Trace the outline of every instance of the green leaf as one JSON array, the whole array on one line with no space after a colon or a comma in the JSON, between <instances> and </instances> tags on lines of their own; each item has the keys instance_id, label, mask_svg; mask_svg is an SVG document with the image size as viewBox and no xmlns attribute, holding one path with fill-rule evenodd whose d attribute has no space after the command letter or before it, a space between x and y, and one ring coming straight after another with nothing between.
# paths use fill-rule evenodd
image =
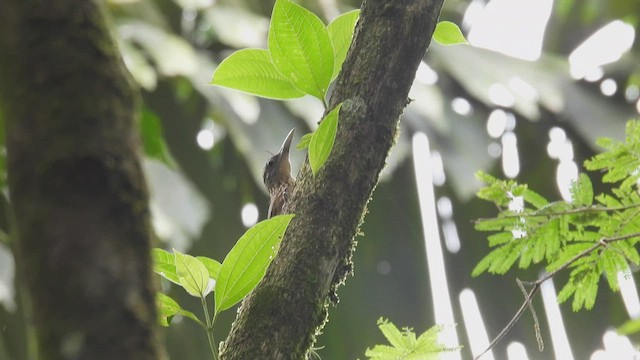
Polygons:
<instances>
[{"instance_id":1,"label":"green leaf","mask_svg":"<svg viewBox=\"0 0 640 360\"><path fill-rule=\"evenodd\" d=\"M571 297L572 294L575 293L576 289L576 285L572 282L570 281L561 289L557 296L557 302L561 304Z\"/></svg>"},{"instance_id":2,"label":"green leaf","mask_svg":"<svg viewBox=\"0 0 640 360\"><path fill-rule=\"evenodd\" d=\"M558 294L558 302L561 303L565 301L573 294L572 311L577 311L582 308L591 309L595 302L597 294L599 278L603 268L593 261L598 255L586 257L576 261L572 266L574 267L570 274L569 280L562 290Z\"/></svg>"},{"instance_id":3,"label":"green leaf","mask_svg":"<svg viewBox=\"0 0 640 360\"><path fill-rule=\"evenodd\" d=\"M541 209L548 205L549 203L545 198L534 191L529 189L526 189L523 194L523 197L525 201L532 205L537 209Z\"/></svg>"},{"instance_id":4,"label":"green leaf","mask_svg":"<svg viewBox=\"0 0 640 360\"><path fill-rule=\"evenodd\" d=\"M534 254L531 248L527 247L525 247L522 252L520 256L520 259L518 265L519 268L524 269L528 268L530 265Z\"/></svg>"},{"instance_id":5,"label":"green leaf","mask_svg":"<svg viewBox=\"0 0 640 360\"><path fill-rule=\"evenodd\" d=\"M574 205L579 206L591 206L593 203L593 190L591 182L589 178L585 173L581 173L576 181L572 183L571 188L572 201Z\"/></svg>"},{"instance_id":6,"label":"green leaf","mask_svg":"<svg viewBox=\"0 0 640 360\"><path fill-rule=\"evenodd\" d=\"M175 256L171 253L159 248L153 248L152 251L153 267L153 271L159 275L177 285L181 285L176 271L175 262Z\"/></svg>"},{"instance_id":7,"label":"green leaf","mask_svg":"<svg viewBox=\"0 0 640 360\"><path fill-rule=\"evenodd\" d=\"M334 66L333 73L331 80L335 80L341 69L351 43L356 23L359 17L360 11L358 10L354 10L343 14L334 19L327 27L327 30L331 39L334 51Z\"/></svg>"},{"instance_id":8,"label":"green leaf","mask_svg":"<svg viewBox=\"0 0 640 360\"><path fill-rule=\"evenodd\" d=\"M621 202L619 200L612 196L608 194L598 194L600 195L596 196L596 200L606 207L618 207L622 206Z\"/></svg>"},{"instance_id":9,"label":"green leaf","mask_svg":"<svg viewBox=\"0 0 640 360\"><path fill-rule=\"evenodd\" d=\"M545 257L546 252L547 248L547 244L558 241L554 238L548 238L539 238L533 241L533 248L527 249L530 254L531 252L533 263L540 263Z\"/></svg>"},{"instance_id":10,"label":"green leaf","mask_svg":"<svg viewBox=\"0 0 640 360\"><path fill-rule=\"evenodd\" d=\"M556 258L545 267L548 272L552 272L563 266L567 262L572 260L576 256L582 252L593 246L593 244L580 242L580 243L570 244L564 247L562 251L555 257Z\"/></svg>"},{"instance_id":11,"label":"green leaf","mask_svg":"<svg viewBox=\"0 0 640 360\"><path fill-rule=\"evenodd\" d=\"M600 260L604 271L605 276L612 291L619 291L618 273L620 270L628 268L625 259L618 254L614 252L610 251L604 251L601 256Z\"/></svg>"},{"instance_id":12,"label":"green leaf","mask_svg":"<svg viewBox=\"0 0 640 360\"><path fill-rule=\"evenodd\" d=\"M600 276L599 271L588 271L586 274L578 284L576 290L574 294L574 299L572 306L573 311L579 311L583 307L588 310L592 309L596 299L598 287L599 277Z\"/></svg>"},{"instance_id":13,"label":"green leaf","mask_svg":"<svg viewBox=\"0 0 640 360\"><path fill-rule=\"evenodd\" d=\"M546 248L545 259L548 263L552 261L557 255L560 250L562 244L560 224L560 219L556 218L548 222L544 229L540 233L540 239L546 239Z\"/></svg>"},{"instance_id":14,"label":"green leaf","mask_svg":"<svg viewBox=\"0 0 640 360\"><path fill-rule=\"evenodd\" d=\"M168 147L165 142L161 122L157 115L147 108L143 108L140 124L140 128L144 149L145 155L159 160L170 166L173 166L173 161L169 152Z\"/></svg>"},{"instance_id":15,"label":"green leaf","mask_svg":"<svg viewBox=\"0 0 640 360\"><path fill-rule=\"evenodd\" d=\"M387 345L376 345L371 349L367 348L364 355L372 359L379 360L390 360L403 359L405 353L401 350Z\"/></svg>"},{"instance_id":16,"label":"green leaf","mask_svg":"<svg viewBox=\"0 0 640 360\"><path fill-rule=\"evenodd\" d=\"M156 303L158 311L159 323L163 326L169 326L172 317L174 316L182 310L178 303L174 300L168 296L162 293L156 293Z\"/></svg>"},{"instance_id":17,"label":"green leaf","mask_svg":"<svg viewBox=\"0 0 640 360\"><path fill-rule=\"evenodd\" d=\"M475 177L480 181L489 185L490 185L499 181L497 178L481 170L480 170L475 173Z\"/></svg>"},{"instance_id":18,"label":"green leaf","mask_svg":"<svg viewBox=\"0 0 640 360\"><path fill-rule=\"evenodd\" d=\"M438 353L456 351L461 347L448 347L442 344L437 340L444 327L440 325L436 325L430 328L416 339L416 335L411 328L405 328L401 331L392 323L382 318L378 320L378 326L392 346L386 345L375 345L372 349L366 348L365 356L373 360L415 360L438 359Z\"/></svg>"},{"instance_id":19,"label":"green leaf","mask_svg":"<svg viewBox=\"0 0 640 360\"><path fill-rule=\"evenodd\" d=\"M392 323L383 319L378 321L378 327L385 337L393 347L400 349L407 349L403 340L403 335L397 327Z\"/></svg>"},{"instance_id":20,"label":"green leaf","mask_svg":"<svg viewBox=\"0 0 640 360\"><path fill-rule=\"evenodd\" d=\"M182 309L178 303L170 297L162 293L158 292L156 295L156 304L158 311L158 319L159 323L163 326L168 327L174 315L181 315L191 319L197 323L202 324L200 320L193 313L186 310Z\"/></svg>"},{"instance_id":21,"label":"green leaf","mask_svg":"<svg viewBox=\"0 0 640 360\"><path fill-rule=\"evenodd\" d=\"M495 218L491 218L478 220L475 224L475 229L479 231L488 231L509 230L513 229L517 223L518 219L511 217L499 217Z\"/></svg>"},{"instance_id":22,"label":"green leaf","mask_svg":"<svg viewBox=\"0 0 640 360\"><path fill-rule=\"evenodd\" d=\"M495 262L497 257L501 255L496 252L497 251L492 251L488 254L482 259L477 264L472 271L472 277L476 277L483 273L487 271L491 265L491 264Z\"/></svg>"},{"instance_id":23,"label":"green leaf","mask_svg":"<svg viewBox=\"0 0 640 360\"><path fill-rule=\"evenodd\" d=\"M303 136L302 137L296 147L299 150L303 150L308 147L309 147L309 144L313 135L313 133L308 133Z\"/></svg>"},{"instance_id":24,"label":"green leaf","mask_svg":"<svg viewBox=\"0 0 640 360\"><path fill-rule=\"evenodd\" d=\"M221 264L217 261L213 259L207 257L201 256L197 256L196 259L198 259L206 268L208 272L210 278L217 281L217 279L219 275Z\"/></svg>"},{"instance_id":25,"label":"green leaf","mask_svg":"<svg viewBox=\"0 0 640 360\"><path fill-rule=\"evenodd\" d=\"M191 295L197 297L206 296L211 290L211 286L209 284L209 274L204 264L194 257L174 250L176 271L181 286Z\"/></svg>"},{"instance_id":26,"label":"green leaf","mask_svg":"<svg viewBox=\"0 0 640 360\"><path fill-rule=\"evenodd\" d=\"M288 0L277 0L274 7L268 37L268 45L272 63L279 72L290 80L295 87L305 93L316 97L323 102L334 70L334 52L328 32L323 23L317 16L306 9Z\"/></svg>"},{"instance_id":27,"label":"green leaf","mask_svg":"<svg viewBox=\"0 0 640 360\"><path fill-rule=\"evenodd\" d=\"M447 21L442 21L437 24L432 38L442 45L468 44L468 43L458 26L455 23Z\"/></svg>"},{"instance_id":28,"label":"green leaf","mask_svg":"<svg viewBox=\"0 0 640 360\"><path fill-rule=\"evenodd\" d=\"M519 243L512 242L494 251L502 254L496 260L489 268L489 272L497 274L503 274L507 272L514 264L518 259L520 255L519 247L523 246ZM518 246L511 246L516 243Z\"/></svg>"},{"instance_id":29,"label":"green leaf","mask_svg":"<svg viewBox=\"0 0 640 360\"><path fill-rule=\"evenodd\" d=\"M625 259L630 261L636 266L640 264L640 255L637 250L637 249L634 245L635 243L633 239L629 239L631 240L624 242L620 242L610 245L610 248L620 250L624 256ZM620 268L622 269L625 267L621 263Z\"/></svg>"},{"instance_id":30,"label":"green leaf","mask_svg":"<svg viewBox=\"0 0 640 360\"><path fill-rule=\"evenodd\" d=\"M312 171L315 176L328 158L332 150L334 144L337 128L339 112L342 105L341 103L328 113L322 121L317 129L312 136L309 145L309 161Z\"/></svg>"},{"instance_id":31,"label":"green leaf","mask_svg":"<svg viewBox=\"0 0 640 360\"><path fill-rule=\"evenodd\" d=\"M603 182L607 182L612 183L622 181L620 185L620 189L630 188L635 185L640 178L640 174L637 170L640 166L640 121L629 121L626 125L626 135L625 142L623 143L607 138L602 138L598 139L597 144L607 149L607 151L597 155L585 162L585 167L589 170L607 170L606 174L602 178Z\"/></svg>"},{"instance_id":32,"label":"green leaf","mask_svg":"<svg viewBox=\"0 0 640 360\"><path fill-rule=\"evenodd\" d=\"M472 271L472 276L475 277L486 271L496 274L504 274L510 269L526 247L521 238L517 241L512 241L493 250L482 259L480 261ZM524 259L524 263L529 260Z\"/></svg>"},{"instance_id":33,"label":"green leaf","mask_svg":"<svg viewBox=\"0 0 640 360\"><path fill-rule=\"evenodd\" d=\"M426 350L434 345L431 344L439 344L438 338L440 334L445 328L444 326L440 325L434 325L422 334L419 337L416 342L416 349L420 349L422 351Z\"/></svg>"},{"instance_id":34,"label":"green leaf","mask_svg":"<svg viewBox=\"0 0 640 360\"><path fill-rule=\"evenodd\" d=\"M510 242L514 240L514 236L513 236L512 232L508 231L506 232L502 232L493 234L489 236L488 237L489 247L493 247L505 244Z\"/></svg>"},{"instance_id":35,"label":"green leaf","mask_svg":"<svg viewBox=\"0 0 640 360\"><path fill-rule=\"evenodd\" d=\"M504 180L500 180L482 171L477 171L476 176L477 178L488 185L477 192L477 196L482 199L493 202L500 207L506 207L512 201L514 196L521 196L526 188L526 186L518 185L515 181L511 180L506 181Z\"/></svg>"},{"instance_id":36,"label":"green leaf","mask_svg":"<svg viewBox=\"0 0 640 360\"><path fill-rule=\"evenodd\" d=\"M623 335L628 335L635 334L639 332L640 332L640 319L631 319L633 320L629 320L623 324L618 328L617 329L618 334Z\"/></svg>"},{"instance_id":37,"label":"green leaf","mask_svg":"<svg viewBox=\"0 0 640 360\"><path fill-rule=\"evenodd\" d=\"M262 49L243 49L233 53L223 61L217 68L213 76L211 84L229 88L266 98L282 100L303 97L304 93L296 88L288 77L283 76L272 63L269 51Z\"/></svg>"},{"instance_id":38,"label":"green leaf","mask_svg":"<svg viewBox=\"0 0 640 360\"><path fill-rule=\"evenodd\" d=\"M292 213L288 215L279 215L260 222L249 229L238 241L223 261L217 281L217 286L215 294L216 314L221 312L233 306L243 298L259 283L276 253L277 249L289 223L294 216Z\"/></svg>"}]
</instances>

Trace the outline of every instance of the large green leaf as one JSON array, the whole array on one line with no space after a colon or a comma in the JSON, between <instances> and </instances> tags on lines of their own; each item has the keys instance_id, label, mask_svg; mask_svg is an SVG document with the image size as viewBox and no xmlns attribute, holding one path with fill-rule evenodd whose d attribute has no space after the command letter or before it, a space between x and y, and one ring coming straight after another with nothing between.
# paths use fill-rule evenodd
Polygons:
<instances>
[{"instance_id":1,"label":"large green leaf","mask_svg":"<svg viewBox=\"0 0 640 360\"><path fill-rule=\"evenodd\" d=\"M269 51L273 65L277 68L280 73L289 78L296 88L305 93L316 97L323 101L334 70L334 62L333 47L328 33L322 21L314 14L302 7L288 0L277 0L274 7L268 37Z\"/></svg>"},{"instance_id":2,"label":"large green leaf","mask_svg":"<svg viewBox=\"0 0 640 360\"><path fill-rule=\"evenodd\" d=\"M276 216L258 223L249 229L238 241L223 261L218 278L215 294L216 314L233 306L243 298L257 285L264 275L268 266L271 262L287 227L294 214Z\"/></svg>"},{"instance_id":3,"label":"large green leaf","mask_svg":"<svg viewBox=\"0 0 640 360\"><path fill-rule=\"evenodd\" d=\"M171 253L159 248L153 248L152 251L153 267L153 271L164 278L176 284L181 286L176 270L175 263L175 256Z\"/></svg>"},{"instance_id":4,"label":"large green leaf","mask_svg":"<svg viewBox=\"0 0 640 360\"><path fill-rule=\"evenodd\" d=\"M290 79L282 75L273 65L268 51L263 49L244 49L235 52L224 60L215 71L211 84L230 88L248 93L254 95L274 99L289 99L301 97L305 94L294 87Z\"/></svg>"},{"instance_id":5,"label":"large green leaf","mask_svg":"<svg viewBox=\"0 0 640 360\"><path fill-rule=\"evenodd\" d=\"M341 69L351 43L355 26L360 14L360 10L354 10L343 14L334 19L327 27L328 32L330 36L334 51L334 66L332 80L336 78Z\"/></svg>"},{"instance_id":6,"label":"large green leaf","mask_svg":"<svg viewBox=\"0 0 640 360\"><path fill-rule=\"evenodd\" d=\"M197 256L196 259L203 263L207 270L210 278L217 281L219 274L221 266L221 264L217 261L213 259L207 257L201 256Z\"/></svg>"},{"instance_id":7,"label":"large green leaf","mask_svg":"<svg viewBox=\"0 0 640 360\"><path fill-rule=\"evenodd\" d=\"M181 286L191 295L197 297L205 296L211 291L211 287L209 285L209 272L203 263L194 257L174 250L176 271Z\"/></svg>"},{"instance_id":8,"label":"large green leaf","mask_svg":"<svg viewBox=\"0 0 640 360\"><path fill-rule=\"evenodd\" d=\"M337 130L338 118L339 112L342 104L338 104L332 111L328 113L312 136L309 145L309 162L314 176L324 164L328 158L332 150L334 143Z\"/></svg>"}]
</instances>

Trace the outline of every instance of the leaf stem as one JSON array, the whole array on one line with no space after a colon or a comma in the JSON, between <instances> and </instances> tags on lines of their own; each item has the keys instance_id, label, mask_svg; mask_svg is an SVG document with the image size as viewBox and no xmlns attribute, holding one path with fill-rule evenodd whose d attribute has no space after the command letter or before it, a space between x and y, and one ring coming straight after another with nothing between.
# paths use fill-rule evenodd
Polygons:
<instances>
[{"instance_id":1,"label":"leaf stem","mask_svg":"<svg viewBox=\"0 0 640 360\"><path fill-rule=\"evenodd\" d=\"M534 217L550 217L568 215L583 213L594 212L610 212L621 211L640 207L640 203L617 207L605 207L597 206L583 207L564 211L544 213L540 213L539 210L535 212L531 213L518 213L492 218L480 218L474 221L478 223L499 219L519 218Z\"/></svg>"},{"instance_id":2,"label":"leaf stem","mask_svg":"<svg viewBox=\"0 0 640 360\"><path fill-rule=\"evenodd\" d=\"M205 331L206 331L210 349L214 360L218 360L218 352L213 332L214 330L214 325L217 315L215 312L213 318L210 318L206 300L204 296L200 296L203 309L204 313L206 322L206 327Z\"/></svg>"}]
</instances>

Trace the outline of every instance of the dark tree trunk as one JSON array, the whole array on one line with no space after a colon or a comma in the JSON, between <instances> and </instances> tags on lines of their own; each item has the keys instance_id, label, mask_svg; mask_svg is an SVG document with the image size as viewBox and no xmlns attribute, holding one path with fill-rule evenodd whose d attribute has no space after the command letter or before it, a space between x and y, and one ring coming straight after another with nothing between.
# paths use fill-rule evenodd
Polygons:
<instances>
[{"instance_id":1,"label":"dark tree trunk","mask_svg":"<svg viewBox=\"0 0 640 360\"><path fill-rule=\"evenodd\" d=\"M335 144L331 155L323 168L316 177L312 176L308 162L303 166L288 211L296 214L284 238L277 257L261 283L244 302L229 336L221 350L221 357L226 360L267 359L303 359L327 317L327 302L334 298L336 288L351 270L351 256L359 226L366 212L366 205L375 187L389 151L394 142L400 115L407 102L407 96L418 66L427 48L435 28L443 0L368 0L363 3L361 15L350 51L330 101L331 108L343 101Z\"/></svg>"},{"instance_id":2,"label":"dark tree trunk","mask_svg":"<svg viewBox=\"0 0 640 360\"><path fill-rule=\"evenodd\" d=\"M136 93L129 80L114 42L110 36L101 5L97 0L46 1L42 0L1 0L0 5L0 110L6 123L9 187L14 216L19 266L26 280L40 359L159 359L162 352L157 340L155 307L149 257L151 237L147 192L138 157L138 138L135 131Z\"/></svg>"}]
</instances>

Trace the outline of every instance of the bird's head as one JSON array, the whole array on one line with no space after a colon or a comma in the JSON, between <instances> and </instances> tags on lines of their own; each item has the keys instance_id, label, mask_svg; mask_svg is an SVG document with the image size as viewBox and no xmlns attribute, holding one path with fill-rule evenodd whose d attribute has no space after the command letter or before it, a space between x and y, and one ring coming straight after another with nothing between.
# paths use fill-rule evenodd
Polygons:
<instances>
[{"instance_id":1,"label":"bird's head","mask_svg":"<svg viewBox=\"0 0 640 360\"><path fill-rule=\"evenodd\" d=\"M270 158L265 166L263 174L263 180L265 185L269 191L278 188L280 184L287 182L291 177L291 167L289 157L289 150L293 137L295 128L289 132L282 145L278 153L275 154Z\"/></svg>"}]
</instances>

